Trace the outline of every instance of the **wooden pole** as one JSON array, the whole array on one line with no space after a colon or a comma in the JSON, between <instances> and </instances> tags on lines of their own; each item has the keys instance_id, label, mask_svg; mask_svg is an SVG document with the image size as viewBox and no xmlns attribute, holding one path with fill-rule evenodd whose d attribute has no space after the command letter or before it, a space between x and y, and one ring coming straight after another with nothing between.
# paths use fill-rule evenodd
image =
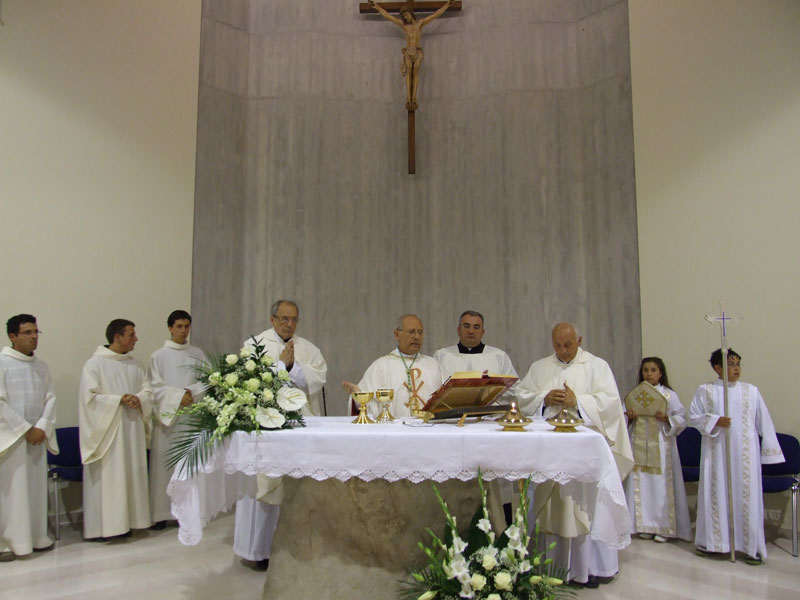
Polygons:
<instances>
[{"instance_id":1,"label":"wooden pole","mask_svg":"<svg viewBox=\"0 0 800 600\"><path fill-rule=\"evenodd\" d=\"M411 110L408 110L408 174L415 174L415 111Z\"/></svg>"}]
</instances>

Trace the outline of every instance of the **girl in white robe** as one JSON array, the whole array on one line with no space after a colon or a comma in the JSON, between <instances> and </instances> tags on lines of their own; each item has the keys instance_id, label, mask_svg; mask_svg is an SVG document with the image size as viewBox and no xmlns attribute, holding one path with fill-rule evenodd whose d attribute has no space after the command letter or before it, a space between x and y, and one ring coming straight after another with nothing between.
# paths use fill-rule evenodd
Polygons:
<instances>
[{"instance_id":1,"label":"girl in white robe","mask_svg":"<svg viewBox=\"0 0 800 600\"><path fill-rule=\"evenodd\" d=\"M658 432L661 474L651 473L634 467L625 482L626 497L632 524L632 533L638 533L641 538L664 542L673 537L691 541L691 523L676 440L678 435L687 425L685 410L676 393L670 388L665 365L659 357L647 357L642 360L639 373L639 383L646 382L655 387L667 400L667 413L657 412L655 418L661 427ZM636 429L633 425L637 417L633 410L629 409L626 413L630 422L629 431L635 459L636 439Z\"/></svg>"}]
</instances>

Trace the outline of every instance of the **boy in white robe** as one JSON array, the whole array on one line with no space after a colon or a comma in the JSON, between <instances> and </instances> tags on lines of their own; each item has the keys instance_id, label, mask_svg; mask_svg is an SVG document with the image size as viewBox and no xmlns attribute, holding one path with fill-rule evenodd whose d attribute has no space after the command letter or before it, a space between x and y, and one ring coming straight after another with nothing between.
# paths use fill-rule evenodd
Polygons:
<instances>
[{"instance_id":1,"label":"boy in white robe","mask_svg":"<svg viewBox=\"0 0 800 600\"><path fill-rule=\"evenodd\" d=\"M78 401L81 455L84 466L84 539L116 537L129 534L130 530L148 528L152 523L150 514L146 452L151 432L153 397L145 371L130 354L137 340L134 323L124 319L114 319L105 330L109 346L99 346L83 367Z\"/></svg>"},{"instance_id":2,"label":"boy in white robe","mask_svg":"<svg viewBox=\"0 0 800 600\"><path fill-rule=\"evenodd\" d=\"M390 411L395 418L411 416L412 397L421 408L434 392L441 387L443 380L441 369L438 362L431 357L420 353L421 346L424 338L424 330L421 320L415 315L407 314L399 318L394 331L397 347L387 355L379 358L370 365L357 385L346 381L342 382L342 387L350 394L361 390L374 391L383 388L390 388L395 390Z\"/></svg>"},{"instance_id":3,"label":"boy in white robe","mask_svg":"<svg viewBox=\"0 0 800 600\"><path fill-rule=\"evenodd\" d=\"M264 347L265 352L278 363L278 368L284 368L288 371L292 385L306 393L309 402L300 410L306 416L323 415L322 400L327 371L327 364L321 352L313 343L295 334L299 318L299 308L295 301L282 299L275 302L270 309L271 328L256 336L255 342ZM259 570L268 568L271 546L279 516L279 505L266 502L267 492L271 493L270 499L278 499L281 493L280 478L269 478L258 476L259 500L247 497L238 500L236 505L234 543L233 548L236 555L254 563ZM253 347L253 338L244 341L244 346Z\"/></svg>"},{"instance_id":4,"label":"boy in white robe","mask_svg":"<svg viewBox=\"0 0 800 600\"><path fill-rule=\"evenodd\" d=\"M726 430L730 430L731 464L731 490L733 502L734 546L736 551L744 553L747 564L759 565L767 555L764 530L764 514L761 475L761 464L777 464L785 461L766 405L756 386L739 381L741 373L741 356L733 350L729 350L727 359L729 415L724 417L724 395L722 375L722 351L718 349L711 354L710 363L719 378L714 382L701 385L696 391L690 409L690 424L699 430L702 436L700 473L695 544L699 555L730 552L726 456L727 451Z\"/></svg>"},{"instance_id":5,"label":"boy in white robe","mask_svg":"<svg viewBox=\"0 0 800 600\"><path fill-rule=\"evenodd\" d=\"M53 544L47 533L47 450L59 454L55 433L55 394L47 365L33 355L38 345L38 328L35 316L22 314L7 320L7 332L12 347L4 347L0 353L0 562L8 562L19 556L50 548Z\"/></svg>"},{"instance_id":6,"label":"boy in white robe","mask_svg":"<svg viewBox=\"0 0 800 600\"><path fill-rule=\"evenodd\" d=\"M171 503L166 491L174 469L165 467L166 455L172 444L172 438L179 427L179 417L174 413L204 396L205 386L197 381L197 367L208 364L207 358L202 350L188 343L192 322L190 313L182 310L175 310L168 316L167 323L170 334L170 340L165 341L163 346L151 355L148 373L154 398L153 423L149 471L150 475L150 506L155 529L162 529L172 517L170 507Z\"/></svg>"}]
</instances>

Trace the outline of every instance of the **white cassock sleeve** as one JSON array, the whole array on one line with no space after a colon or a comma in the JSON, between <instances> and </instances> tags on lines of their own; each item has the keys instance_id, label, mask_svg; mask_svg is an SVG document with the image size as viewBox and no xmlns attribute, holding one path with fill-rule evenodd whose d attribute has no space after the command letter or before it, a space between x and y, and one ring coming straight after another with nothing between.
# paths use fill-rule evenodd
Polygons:
<instances>
[{"instance_id":1,"label":"white cassock sleeve","mask_svg":"<svg viewBox=\"0 0 800 600\"><path fill-rule=\"evenodd\" d=\"M19 412L12 407L8 400L8 395L5 386L5 373L0 369L0 455L9 448L32 427Z\"/></svg>"},{"instance_id":2,"label":"white cassock sleeve","mask_svg":"<svg viewBox=\"0 0 800 600\"><path fill-rule=\"evenodd\" d=\"M762 439L761 444L761 464L776 464L785 462L785 458L780 447L775 430L774 425L772 421L763 398L757 388L752 388L756 393L757 398L756 419L756 430Z\"/></svg>"},{"instance_id":3,"label":"white cassock sleeve","mask_svg":"<svg viewBox=\"0 0 800 600\"><path fill-rule=\"evenodd\" d=\"M710 412L714 410L713 405L713 394L711 399L712 405L708 406L708 399L706 389L706 385L702 385L697 388L690 407L689 416L689 423L703 435L714 437L718 437L723 429L716 427L716 423L722 415Z\"/></svg>"}]
</instances>

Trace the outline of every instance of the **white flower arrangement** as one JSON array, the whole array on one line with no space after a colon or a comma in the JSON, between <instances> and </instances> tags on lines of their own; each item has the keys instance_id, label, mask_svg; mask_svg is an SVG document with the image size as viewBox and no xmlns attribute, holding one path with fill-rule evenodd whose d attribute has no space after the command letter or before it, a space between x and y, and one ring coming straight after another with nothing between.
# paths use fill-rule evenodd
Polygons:
<instances>
[{"instance_id":1,"label":"white flower arrangement","mask_svg":"<svg viewBox=\"0 0 800 600\"><path fill-rule=\"evenodd\" d=\"M462 599L489 600L552 600L557 597L574 596L574 591L562 585L566 577L566 570L553 565L551 559L544 558L545 552L529 551L536 547L537 527L532 541L528 533L528 490L530 479L524 483L514 520L499 537L494 533L487 509L487 496L480 471L478 477L482 504L471 523L466 540L460 536L455 519L435 485L434 490L446 517L444 540L428 529L433 540L430 546L418 543L428 559L425 569L412 571L410 580L403 583L401 597L410 600L458 600Z\"/></svg>"},{"instance_id":2,"label":"white flower arrangement","mask_svg":"<svg viewBox=\"0 0 800 600\"><path fill-rule=\"evenodd\" d=\"M303 391L290 386L290 378L286 370L277 368L275 361L265 353L264 348L253 337L253 346L247 346L235 353L217 356L210 366L198 367L198 380L206 386L205 397L176 412L186 416L167 455L167 466L171 468L185 459L184 466L192 474L204 460L214 445L235 431L256 431L262 429L283 429L304 425L301 409L307 404L307 397Z\"/></svg>"}]
</instances>

